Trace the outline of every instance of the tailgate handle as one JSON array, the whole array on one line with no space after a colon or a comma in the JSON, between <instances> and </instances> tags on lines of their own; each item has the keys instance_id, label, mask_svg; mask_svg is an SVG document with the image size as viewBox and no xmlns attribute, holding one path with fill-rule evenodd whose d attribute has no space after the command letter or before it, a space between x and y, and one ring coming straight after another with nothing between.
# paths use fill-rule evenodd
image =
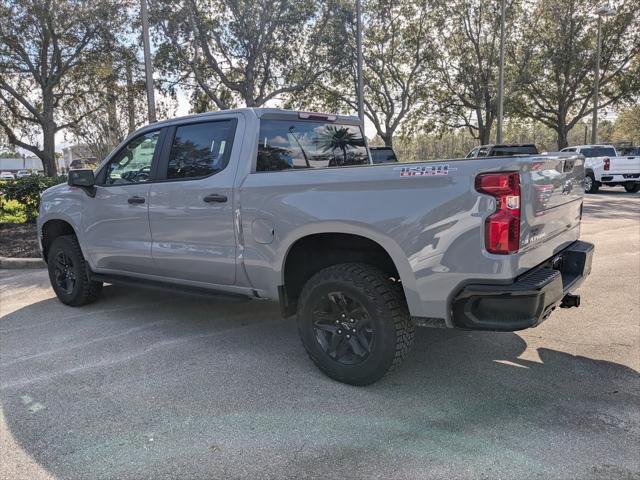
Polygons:
<instances>
[{"instance_id":1,"label":"tailgate handle","mask_svg":"<svg viewBox=\"0 0 640 480\"><path fill-rule=\"evenodd\" d=\"M565 173L573 171L575 163L575 160L567 160L564 162L563 171Z\"/></svg>"}]
</instances>

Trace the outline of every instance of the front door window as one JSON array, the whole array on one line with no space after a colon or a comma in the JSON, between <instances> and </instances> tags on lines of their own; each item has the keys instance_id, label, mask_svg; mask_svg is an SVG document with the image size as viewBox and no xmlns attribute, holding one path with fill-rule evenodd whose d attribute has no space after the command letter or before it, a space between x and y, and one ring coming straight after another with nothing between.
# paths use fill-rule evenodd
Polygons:
<instances>
[{"instance_id":1,"label":"front door window","mask_svg":"<svg viewBox=\"0 0 640 480\"><path fill-rule=\"evenodd\" d=\"M107 167L104 184L107 185L119 185L148 182L150 179L152 162L160 133L159 131L153 131L137 137L132 140L112 159Z\"/></svg>"}]
</instances>

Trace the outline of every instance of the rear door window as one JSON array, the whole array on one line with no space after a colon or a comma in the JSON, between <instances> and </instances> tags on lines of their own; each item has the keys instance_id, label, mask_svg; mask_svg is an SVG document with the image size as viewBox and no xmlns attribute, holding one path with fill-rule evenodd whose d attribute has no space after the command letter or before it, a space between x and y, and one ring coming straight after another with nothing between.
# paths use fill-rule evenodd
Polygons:
<instances>
[{"instance_id":1,"label":"rear door window","mask_svg":"<svg viewBox=\"0 0 640 480\"><path fill-rule=\"evenodd\" d=\"M472 150L472 151L467 154L466 158L475 158L477 155L479 148L477 147Z\"/></svg>"},{"instance_id":2,"label":"rear door window","mask_svg":"<svg viewBox=\"0 0 640 480\"><path fill-rule=\"evenodd\" d=\"M480 147L477 153L477 157L487 157L490 149L489 147Z\"/></svg>"},{"instance_id":3,"label":"rear door window","mask_svg":"<svg viewBox=\"0 0 640 480\"><path fill-rule=\"evenodd\" d=\"M369 159L362 133L359 126L313 121L291 120L279 120L263 119L261 123L258 144L257 171L262 172L299 169L341 167L364 165L369 164Z\"/></svg>"},{"instance_id":4,"label":"rear door window","mask_svg":"<svg viewBox=\"0 0 640 480\"><path fill-rule=\"evenodd\" d=\"M175 130L167 164L166 175L166 180L188 179L205 177L222 171L228 165L235 127L235 119L203 122L178 126Z\"/></svg>"}]
</instances>

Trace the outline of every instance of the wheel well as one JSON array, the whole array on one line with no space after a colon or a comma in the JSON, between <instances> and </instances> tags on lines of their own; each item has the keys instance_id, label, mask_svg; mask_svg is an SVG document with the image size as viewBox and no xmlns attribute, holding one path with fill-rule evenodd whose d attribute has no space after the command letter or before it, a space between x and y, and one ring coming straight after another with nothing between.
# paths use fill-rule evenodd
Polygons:
<instances>
[{"instance_id":1,"label":"wheel well","mask_svg":"<svg viewBox=\"0 0 640 480\"><path fill-rule=\"evenodd\" d=\"M280 299L281 307L285 316L295 313L298 298L306 282L317 272L332 265L352 262L363 263L375 266L388 274L390 278L399 279L399 275L394 263L387 251L375 241L358 235L338 233L324 233L306 236L296 241L289 250L284 265L284 286L280 288Z\"/></svg>"},{"instance_id":2,"label":"wheel well","mask_svg":"<svg viewBox=\"0 0 640 480\"><path fill-rule=\"evenodd\" d=\"M47 260L48 249L56 238L62 235L66 235L75 234L73 227L67 222L63 220L49 220L42 226L42 246L44 259Z\"/></svg>"}]
</instances>

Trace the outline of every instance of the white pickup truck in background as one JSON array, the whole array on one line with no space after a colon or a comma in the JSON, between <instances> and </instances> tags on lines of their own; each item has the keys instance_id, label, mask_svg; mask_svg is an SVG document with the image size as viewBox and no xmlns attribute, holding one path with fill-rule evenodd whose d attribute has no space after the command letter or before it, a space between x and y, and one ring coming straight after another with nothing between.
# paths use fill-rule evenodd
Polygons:
<instances>
[{"instance_id":1,"label":"white pickup truck in background","mask_svg":"<svg viewBox=\"0 0 640 480\"><path fill-rule=\"evenodd\" d=\"M619 156L615 148L611 145L582 145L562 149L561 152L574 152L582 154L586 158L584 188L586 193L596 193L601 186L613 186L622 185L628 193L634 193L640 191L640 148L636 148L629 156Z\"/></svg>"}]
</instances>

